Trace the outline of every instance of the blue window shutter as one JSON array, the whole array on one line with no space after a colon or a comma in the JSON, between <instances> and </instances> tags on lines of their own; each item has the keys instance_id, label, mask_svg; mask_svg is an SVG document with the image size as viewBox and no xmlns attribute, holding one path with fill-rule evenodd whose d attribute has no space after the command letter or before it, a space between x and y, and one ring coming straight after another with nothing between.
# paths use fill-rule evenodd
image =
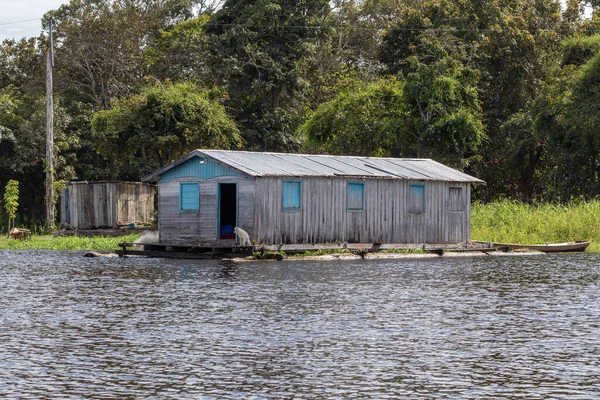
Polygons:
<instances>
[{"instance_id":1,"label":"blue window shutter","mask_svg":"<svg viewBox=\"0 0 600 400\"><path fill-rule=\"evenodd\" d=\"M301 201L301 182L297 181L283 181L282 191L283 193L283 209L300 209Z\"/></svg>"},{"instance_id":2,"label":"blue window shutter","mask_svg":"<svg viewBox=\"0 0 600 400\"><path fill-rule=\"evenodd\" d=\"M423 213L425 210L425 185L409 185L409 212L414 213Z\"/></svg>"},{"instance_id":3,"label":"blue window shutter","mask_svg":"<svg viewBox=\"0 0 600 400\"><path fill-rule=\"evenodd\" d=\"M199 183L195 182L181 182L180 185L180 211L199 211Z\"/></svg>"},{"instance_id":4,"label":"blue window shutter","mask_svg":"<svg viewBox=\"0 0 600 400\"><path fill-rule=\"evenodd\" d=\"M347 210L364 210L364 183L347 183Z\"/></svg>"}]
</instances>

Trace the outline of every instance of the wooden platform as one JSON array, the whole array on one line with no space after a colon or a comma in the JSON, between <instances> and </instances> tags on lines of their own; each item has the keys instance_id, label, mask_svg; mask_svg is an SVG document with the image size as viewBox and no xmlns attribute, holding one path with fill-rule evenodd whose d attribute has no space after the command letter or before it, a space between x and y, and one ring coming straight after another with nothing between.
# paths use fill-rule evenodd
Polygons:
<instances>
[{"instance_id":1,"label":"wooden platform","mask_svg":"<svg viewBox=\"0 0 600 400\"><path fill-rule=\"evenodd\" d=\"M200 259L215 259L248 255L252 253L252 247L204 247L181 245L149 244L142 244L127 242L118 243L121 249L114 252L122 257L127 256L138 256L160 258Z\"/></svg>"},{"instance_id":2,"label":"wooden platform","mask_svg":"<svg viewBox=\"0 0 600 400\"><path fill-rule=\"evenodd\" d=\"M453 251L492 251L496 249L487 243L445 243L423 244L398 244L368 243L335 243L331 244L297 244L283 245L255 246L257 251L263 250L266 251L275 251L287 253L299 253L311 251L326 250L345 250L373 252L391 250L422 250L428 252L438 253L444 251L448 252Z\"/></svg>"},{"instance_id":3,"label":"wooden platform","mask_svg":"<svg viewBox=\"0 0 600 400\"><path fill-rule=\"evenodd\" d=\"M114 252L120 256L136 256L166 258L199 259L214 259L236 257L250 255L254 252L272 252L294 254L325 250L349 250L361 254L373 252L396 250L422 250L426 252L442 255L446 252L490 252L498 250L489 243L430 244L393 244L371 243L344 243L322 244L300 244L240 247L236 246L210 246L154 244L141 244L125 242L119 244L120 249Z\"/></svg>"}]
</instances>

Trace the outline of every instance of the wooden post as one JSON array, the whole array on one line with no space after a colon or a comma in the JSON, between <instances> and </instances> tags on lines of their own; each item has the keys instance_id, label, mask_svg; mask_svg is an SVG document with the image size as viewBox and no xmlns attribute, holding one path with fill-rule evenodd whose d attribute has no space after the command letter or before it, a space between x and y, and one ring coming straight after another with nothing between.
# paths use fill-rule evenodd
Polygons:
<instances>
[{"instance_id":1,"label":"wooden post","mask_svg":"<svg viewBox=\"0 0 600 400\"><path fill-rule=\"evenodd\" d=\"M53 91L52 70L53 66L52 41L52 22L50 19L49 26L50 39L49 42L49 49L47 53L46 62L47 71L46 72L46 105L47 113L46 136L46 159L47 163L46 168L46 207L47 229L51 231L55 228L54 194L54 169L53 160L54 156L53 147Z\"/></svg>"}]
</instances>

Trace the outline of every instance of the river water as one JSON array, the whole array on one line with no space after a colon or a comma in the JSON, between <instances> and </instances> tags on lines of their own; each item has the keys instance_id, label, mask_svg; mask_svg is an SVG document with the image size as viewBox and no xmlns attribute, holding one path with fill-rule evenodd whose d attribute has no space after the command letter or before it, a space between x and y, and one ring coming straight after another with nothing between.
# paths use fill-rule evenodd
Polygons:
<instances>
[{"instance_id":1,"label":"river water","mask_svg":"<svg viewBox=\"0 0 600 400\"><path fill-rule=\"evenodd\" d=\"M537 256L298 262L267 262L225 266L215 262L130 258L83 258L79 252L0 252L0 398L39 399L207 399L235 398L266 399L441 398L464 399L579 399L600 398L600 256L583 254Z\"/></svg>"}]
</instances>

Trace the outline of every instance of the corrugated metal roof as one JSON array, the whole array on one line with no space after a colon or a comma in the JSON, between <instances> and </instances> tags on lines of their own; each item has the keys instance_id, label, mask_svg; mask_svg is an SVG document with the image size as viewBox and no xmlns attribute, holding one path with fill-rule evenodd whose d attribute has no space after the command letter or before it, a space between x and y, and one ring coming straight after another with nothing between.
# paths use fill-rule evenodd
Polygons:
<instances>
[{"instance_id":1,"label":"corrugated metal roof","mask_svg":"<svg viewBox=\"0 0 600 400\"><path fill-rule=\"evenodd\" d=\"M196 150L178 160L156 171L143 180L153 180L175 166L195 155L208 157L252 177L286 176L293 177L350 177L419 180L446 181L454 182L483 183L483 181L444 165L430 159L413 159L340 156L295 154L218 150Z\"/></svg>"}]
</instances>

